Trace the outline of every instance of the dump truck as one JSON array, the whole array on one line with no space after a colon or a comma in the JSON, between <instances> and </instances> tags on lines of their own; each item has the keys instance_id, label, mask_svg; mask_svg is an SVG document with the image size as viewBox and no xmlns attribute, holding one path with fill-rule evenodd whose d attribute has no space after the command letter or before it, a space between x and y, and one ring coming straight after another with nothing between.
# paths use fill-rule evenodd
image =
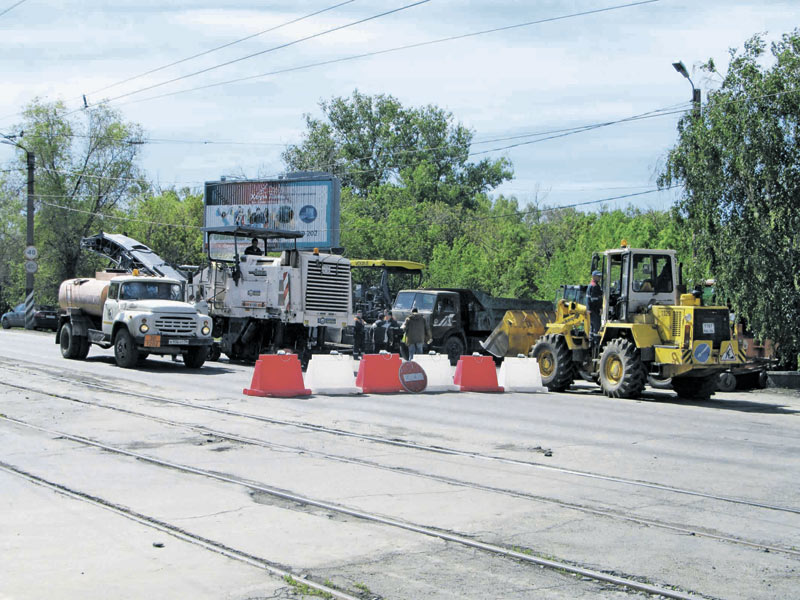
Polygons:
<instances>
[{"instance_id":1,"label":"dump truck","mask_svg":"<svg viewBox=\"0 0 800 600\"><path fill-rule=\"evenodd\" d=\"M74 278L62 282L59 289L59 324L55 339L64 358L81 360L87 358L91 343L107 349L113 347L116 364L124 368L134 368L150 354L165 355L181 355L187 368L198 368L203 365L212 343L212 322L208 315L198 314L196 307L184 301L184 282L174 278L138 275L138 271L127 275L123 269L95 273L95 278Z\"/></svg>"},{"instance_id":2,"label":"dump truck","mask_svg":"<svg viewBox=\"0 0 800 600\"><path fill-rule=\"evenodd\" d=\"M692 294L682 293L680 270L673 250L631 249L624 240L620 247L592 257L592 271L599 270L602 274L602 310L600 331L591 332L590 316L586 306L570 300L559 300L556 306L556 317L530 352L538 361L543 383L551 391L565 391L579 375L599 384L606 396L621 398L634 398L642 395L648 376L663 380L670 379L672 387L681 398L708 399L716 389L718 375L745 362L743 352L736 339L731 336L729 310L724 306L701 306L700 299Z\"/></svg>"},{"instance_id":3,"label":"dump truck","mask_svg":"<svg viewBox=\"0 0 800 600\"><path fill-rule=\"evenodd\" d=\"M430 289L402 290L398 293L392 308L392 315L401 323L410 315L413 308L417 308L429 324L434 338L428 349L447 354L452 364L456 364L460 356L466 353L483 352L485 347L481 344L497 326L508 311L525 311L541 320L543 315L553 313L552 302L532 300L493 297L486 293L478 290L454 288L456 289Z\"/></svg>"}]
</instances>

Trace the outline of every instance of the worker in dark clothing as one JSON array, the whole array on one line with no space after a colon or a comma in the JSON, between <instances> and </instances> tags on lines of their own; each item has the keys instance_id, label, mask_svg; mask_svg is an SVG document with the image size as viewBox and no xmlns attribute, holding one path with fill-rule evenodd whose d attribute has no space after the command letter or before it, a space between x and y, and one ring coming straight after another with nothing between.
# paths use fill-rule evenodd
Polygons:
<instances>
[{"instance_id":1,"label":"worker in dark clothing","mask_svg":"<svg viewBox=\"0 0 800 600\"><path fill-rule=\"evenodd\" d=\"M592 279L588 287L587 294L587 305L590 315L590 322L591 336L593 340L601 328L601 317L603 298L603 294L601 285L602 271L592 271Z\"/></svg>"},{"instance_id":2,"label":"worker in dark clothing","mask_svg":"<svg viewBox=\"0 0 800 600\"><path fill-rule=\"evenodd\" d=\"M355 314L354 329L353 357L359 360L363 352L365 337L365 324L363 320L361 310Z\"/></svg>"},{"instance_id":3,"label":"worker in dark clothing","mask_svg":"<svg viewBox=\"0 0 800 600\"><path fill-rule=\"evenodd\" d=\"M259 242L257 238L252 238L251 245L247 247L244 251L244 255L264 255L259 246Z\"/></svg>"}]
</instances>

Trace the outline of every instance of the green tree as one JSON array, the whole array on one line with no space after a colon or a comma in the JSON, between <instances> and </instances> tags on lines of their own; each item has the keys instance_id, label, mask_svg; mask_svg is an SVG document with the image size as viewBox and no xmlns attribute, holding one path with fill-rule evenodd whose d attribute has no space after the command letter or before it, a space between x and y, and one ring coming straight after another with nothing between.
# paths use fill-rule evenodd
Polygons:
<instances>
[{"instance_id":1,"label":"green tree","mask_svg":"<svg viewBox=\"0 0 800 600\"><path fill-rule=\"evenodd\" d=\"M407 108L391 96L381 95L371 96L362 94L355 90L351 98L338 97L320 103L324 118L319 119L306 115L307 132L302 143L288 148L283 155L284 162L290 170L320 170L335 173L356 196L367 196L383 184L392 183L407 187L418 202L435 202L472 207L476 196L493 188L511 177L510 165L506 159L485 159L476 163L468 162L472 133L462 125L454 123L453 115L435 106Z\"/></svg>"},{"instance_id":2,"label":"green tree","mask_svg":"<svg viewBox=\"0 0 800 600\"><path fill-rule=\"evenodd\" d=\"M800 328L792 326L800 312L800 148L798 137L800 125L800 30L795 30L771 45L772 60L768 60L766 42L758 35L745 42L744 50L732 50L730 66L718 90L710 92L700 118L688 115L679 122L677 144L671 151L660 181L661 185L683 184L684 192L677 206L693 235L698 259L697 276L713 275L723 296L727 298L736 312L745 318L756 335L774 340L785 362L796 368L796 358L800 348ZM714 71L713 60L704 67Z\"/></svg>"},{"instance_id":3,"label":"green tree","mask_svg":"<svg viewBox=\"0 0 800 600\"><path fill-rule=\"evenodd\" d=\"M19 143L36 156L35 186L36 190L36 244L40 250L40 272L37 276L37 289L48 298L54 298L59 282L77 275L86 258L81 255L79 239L107 226L102 218L112 215L116 209L124 209L131 198L145 188L136 163L143 136L140 126L123 121L119 113L105 106L94 107L76 114L68 113L62 102L46 103L36 100L24 112L24 121L13 130L25 132ZM20 169L24 168L25 153L19 151Z\"/></svg>"},{"instance_id":4,"label":"green tree","mask_svg":"<svg viewBox=\"0 0 800 600\"><path fill-rule=\"evenodd\" d=\"M0 180L0 313L4 312L21 300L24 295L25 285L25 277L23 267L22 251L25 246L25 228L24 203L19 194L19 189L14 187L5 180Z\"/></svg>"},{"instance_id":5,"label":"green tree","mask_svg":"<svg viewBox=\"0 0 800 600\"><path fill-rule=\"evenodd\" d=\"M132 201L128 213L131 218L120 222L116 229L147 245L162 258L176 265L184 264L199 265L205 258L201 228L203 223L203 195L185 188L180 190L168 189L156 194L147 193Z\"/></svg>"}]
</instances>

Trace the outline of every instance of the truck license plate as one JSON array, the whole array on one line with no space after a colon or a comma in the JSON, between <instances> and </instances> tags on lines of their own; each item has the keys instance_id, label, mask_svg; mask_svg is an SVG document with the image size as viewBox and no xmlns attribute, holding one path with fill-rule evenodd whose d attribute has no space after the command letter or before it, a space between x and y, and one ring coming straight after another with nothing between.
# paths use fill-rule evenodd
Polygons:
<instances>
[{"instance_id":1,"label":"truck license plate","mask_svg":"<svg viewBox=\"0 0 800 600\"><path fill-rule=\"evenodd\" d=\"M169 345L185 345L189 343L188 339L171 339L167 341Z\"/></svg>"},{"instance_id":2,"label":"truck license plate","mask_svg":"<svg viewBox=\"0 0 800 600\"><path fill-rule=\"evenodd\" d=\"M713 322L709 323L703 323L703 334L714 334L715 332L715 327Z\"/></svg>"},{"instance_id":3,"label":"truck license plate","mask_svg":"<svg viewBox=\"0 0 800 600\"><path fill-rule=\"evenodd\" d=\"M145 335L144 346L147 347L160 347L161 343L161 335L150 334L152 335Z\"/></svg>"}]
</instances>

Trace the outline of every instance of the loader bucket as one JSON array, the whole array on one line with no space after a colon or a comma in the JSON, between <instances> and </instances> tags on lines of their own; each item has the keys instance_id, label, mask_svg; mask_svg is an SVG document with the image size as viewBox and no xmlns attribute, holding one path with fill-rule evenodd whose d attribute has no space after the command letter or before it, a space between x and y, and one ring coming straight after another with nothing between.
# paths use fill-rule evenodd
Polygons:
<instances>
[{"instance_id":1,"label":"loader bucket","mask_svg":"<svg viewBox=\"0 0 800 600\"><path fill-rule=\"evenodd\" d=\"M547 323L555 320L555 312L551 310L525 311L514 310L506 312L500 322L486 340L480 343L484 350L497 357L514 356L520 354L527 355L535 343L546 331Z\"/></svg>"}]
</instances>

